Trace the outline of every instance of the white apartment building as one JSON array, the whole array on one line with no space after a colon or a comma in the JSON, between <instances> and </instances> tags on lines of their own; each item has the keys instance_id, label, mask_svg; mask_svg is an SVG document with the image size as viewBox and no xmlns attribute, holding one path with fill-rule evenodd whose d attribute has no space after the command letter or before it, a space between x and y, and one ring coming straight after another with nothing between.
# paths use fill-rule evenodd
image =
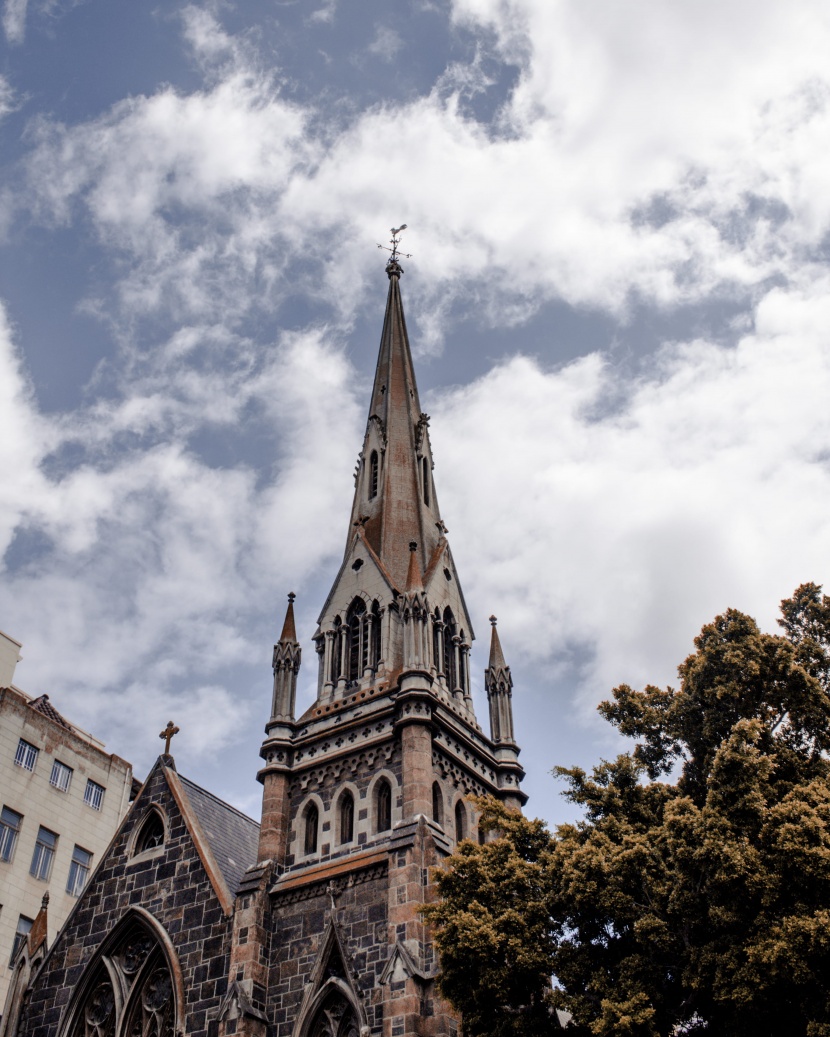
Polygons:
<instances>
[{"instance_id":1,"label":"white apartment building","mask_svg":"<svg viewBox=\"0 0 830 1037\"><path fill-rule=\"evenodd\" d=\"M4 1006L14 959L39 910L45 892L49 893L47 940L51 944L129 805L133 782L131 765L116 755L107 753L101 741L67 721L44 695L32 698L12 685L15 666L20 657L20 644L0 631L0 1012Z\"/></svg>"}]
</instances>

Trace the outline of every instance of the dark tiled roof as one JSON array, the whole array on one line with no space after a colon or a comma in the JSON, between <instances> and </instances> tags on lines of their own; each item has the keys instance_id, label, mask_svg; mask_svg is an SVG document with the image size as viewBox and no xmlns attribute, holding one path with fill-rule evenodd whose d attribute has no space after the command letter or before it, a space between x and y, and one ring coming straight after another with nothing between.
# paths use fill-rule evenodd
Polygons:
<instances>
[{"instance_id":1,"label":"dark tiled roof","mask_svg":"<svg viewBox=\"0 0 830 1037\"><path fill-rule=\"evenodd\" d=\"M47 694L43 694L29 703L30 708L34 709L54 722L68 730L73 730L72 726L55 708L51 703Z\"/></svg>"},{"instance_id":2,"label":"dark tiled roof","mask_svg":"<svg viewBox=\"0 0 830 1037\"><path fill-rule=\"evenodd\" d=\"M242 876L248 867L256 863L260 828L259 824L241 812L179 774L179 780L185 788L187 796L208 841L232 896L236 893Z\"/></svg>"}]
</instances>

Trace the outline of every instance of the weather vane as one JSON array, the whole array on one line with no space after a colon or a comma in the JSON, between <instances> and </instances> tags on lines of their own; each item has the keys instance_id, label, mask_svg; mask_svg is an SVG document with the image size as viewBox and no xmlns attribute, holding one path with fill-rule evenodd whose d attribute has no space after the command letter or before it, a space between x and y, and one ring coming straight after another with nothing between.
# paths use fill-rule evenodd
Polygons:
<instances>
[{"instance_id":1,"label":"weather vane","mask_svg":"<svg viewBox=\"0 0 830 1037\"><path fill-rule=\"evenodd\" d=\"M407 225L403 224L398 228L392 228L391 231L392 236L391 241L391 248L378 243L378 248L391 252L390 262L395 261L400 257L410 259L412 254L399 253L398 249L400 234L407 229Z\"/></svg>"}]
</instances>

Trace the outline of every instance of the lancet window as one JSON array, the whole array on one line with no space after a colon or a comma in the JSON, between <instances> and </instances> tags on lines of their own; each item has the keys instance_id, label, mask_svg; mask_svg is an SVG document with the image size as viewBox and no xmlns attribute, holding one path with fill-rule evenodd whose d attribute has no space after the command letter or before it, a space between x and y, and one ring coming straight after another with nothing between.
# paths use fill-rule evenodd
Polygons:
<instances>
[{"instance_id":1,"label":"lancet window","mask_svg":"<svg viewBox=\"0 0 830 1037\"><path fill-rule=\"evenodd\" d=\"M306 809L304 817L303 845L305 855L315 854L317 850L319 819L319 814L317 806L312 803Z\"/></svg>"},{"instance_id":2,"label":"lancet window","mask_svg":"<svg viewBox=\"0 0 830 1037\"><path fill-rule=\"evenodd\" d=\"M377 832L383 832L391 829L391 787L387 779L383 778L378 781L376 787L375 796L376 818L376 828Z\"/></svg>"},{"instance_id":3,"label":"lancet window","mask_svg":"<svg viewBox=\"0 0 830 1037\"><path fill-rule=\"evenodd\" d=\"M439 783L435 782L432 787L433 820L439 825L443 826L443 797L441 787Z\"/></svg>"},{"instance_id":4,"label":"lancet window","mask_svg":"<svg viewBox=\"0 0 830 1037\"><path fill-rule=\"evenodd\" d=\"M447 607L444 612L443 617L443 672L449 689L454 690L458 685L458 676L456 662L456 647L453 642L457 632L455 619L451 609Z\"/></svg>"},{"instance_id":5,"label":"lancet window","mask_svg":"<svg viewBox=\"0 0 830 1037\"><path fill-rule=\"evenodd\" d=\"M340 676L341 669L342 647L341 629L342 625L339 615L334 620L334 634L332 640L330 664L330 679L332 683L336 683Z\"/></svg>"},{"instance_id":6,"label":"lancet window","mask_svg":"<svg viewBox=\"0 0 830 1037\"><path fill-rule=\"evenodd\" d=\"M162 846L165 840L165 828L163 819L158 810L151 808L143 822L135 843L135 854Z\"/></svg>"},{"instance_id":7,"label":"lancet window","mask_svg":"<svg viewBox=\"0 0 830 1037\"><path fill-rule=\"evenodd\" d=\"M354 835L354 799L352 793L347 790L342 795L340 799L339 812L339 835L341 844L347 844L353 841Z\"/></svg>"},{"instance_id":8,"label":"lancet window","mask_svg":"<svg viewBox=\"0 0 830 1037\"><path fill-rule=\"evenodd\" d=\"M347 614L348 640L348 650L346 679L351 682L360 680L367 669L376 669L379 663L380 653L380 619L378 602L374 601L370 612L362 598L356 597L350 606Z\"/></svg>"},{"instance_id":9,"label":"lancet window","mask_svg":"<svg viewBox=\"0 0 830 1037\"><path fill-rule=\"evenodd\" d=\"M377 451L373 450L370 456L369 466L368 495L369 499L373 499L377 496L379 479L379 460Z\"/></svg>"},{"instance_id":10,"label":"lancet window","mask_svg":"<svg viewBox=\"0 0 830 1037\"><path fill-rule=\"evenodd\" d=\"M104 953L92 967L91 980L83 985L80 1001L69 1014L65 1037L173 1037L176 1029L176 987L167 958L157 937L142 923L135 921L129 923L124 938L115 941L113 953Z\"/></svg>"},{"instance_id":11,"label":"lancet window","mask_svg":"<svg viewBox=\"0 0 830 1037\"><path fill-rule=\"evenodd\" d=\"M460 799L456 804L455 809L455 829L456 841L459 842L467 836L467 821L466 812Z\"/></svg>"},{"instance_id":12,"label":"lancet window","mask_svg":"<svg viewBox=\"0 0 830 1037\"><path fill-rule=\"evenodd\" d=\"M430 477L429 462L427 458L423 457L421 462L422 466L423 502L426 506L430 506Z\"/></svg>"}]
</instances>

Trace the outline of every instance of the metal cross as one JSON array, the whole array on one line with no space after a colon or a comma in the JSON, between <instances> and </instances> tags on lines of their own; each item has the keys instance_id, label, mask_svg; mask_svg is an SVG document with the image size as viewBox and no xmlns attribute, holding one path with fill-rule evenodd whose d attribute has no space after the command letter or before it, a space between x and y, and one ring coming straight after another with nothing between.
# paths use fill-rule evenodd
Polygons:
<instances>
[{"instance_id":1,"label":"metal cross","mask_svg":"<svg viewBox=\"0 0 830 1037\"><path fill-rule=\"evenodd\" d=\"M379 243L378 248L391 252L390 262L397 261L399 255L406 259L411 258L411 254L398 253L398 246L400 242L400 235L407 227L406 223L397 228L391 228L392 237L390 243L392 247L391 249Z\"/></svg>"},{"instance_id":2,"label":"metal cross","mask_svg":"<svg viewBox=\"0 0 830 1037\"><path fill-rule=\"evenodd\" d=\"M165 740L165 755L169 755L170 744L172 737L180 731L179 727L174 725L172 721L168 721L166 728L159 734L160 738Z\"/></svg>"}]
</instances>

